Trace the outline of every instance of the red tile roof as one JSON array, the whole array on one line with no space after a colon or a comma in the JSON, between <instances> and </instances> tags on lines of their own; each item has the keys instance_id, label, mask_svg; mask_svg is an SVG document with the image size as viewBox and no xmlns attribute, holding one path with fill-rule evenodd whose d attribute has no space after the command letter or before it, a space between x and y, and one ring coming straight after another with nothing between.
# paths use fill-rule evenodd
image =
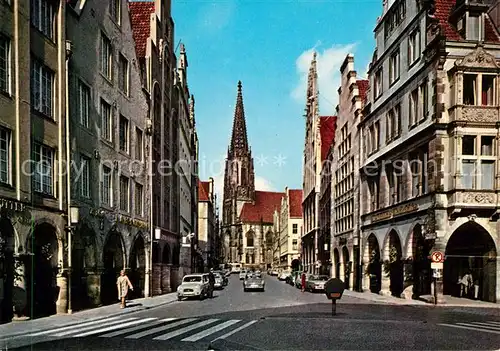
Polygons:
<instances>
[{"instance_id":1,"label":"red tile roof","mask_svg":"<svg viewBox=\"0 0 500 351\"><path fill-rule=\"evenodd\" d=\"M135 41L136 53L138 58L144 58L146 54L146 47L147 41L150 35L150 14L155 12L155 3L150 1L135 1L133 2L129 2L129 8L134 41Z\"/></svg>"},{"instance_id":2,"label":"red tile roof","mask_svg":"<svg viewBox=\"0 0 500 351\"><path fill-rule=\"evenodd\" d=\"M301 218L303 217L302 206L303 191L300 189L289 189L289 207L290 217L293 218Z\"/></svg>"},{"instance_id":3,"label":"red tile roof","mask_svg":"<svg viewBox=\"0 0 500 351\"><path fill-rule=\"evenodd\" d=\"M240 216L240 220L245 223L260 223L261 221L264 223L274 223L274 211L281 207L281 201L285 194L279 192L255 191L255 203L245 203L242 208Z\"/></svg>"},{"instance_id":4,"label":"red tile roof","mask_svg":"<svg viewBox=\"0 0 500 351\"><path fill-rule=\"evenodd\" d=\"M356 83L358 87L359 96L363 102L366 100L368 88L369 86L369 80L357 80Z\"/></svg>"},{"instance_id":5,"label":"red tile roof","mask_svg":"<svg viewBox=\"0 0 500 351\"><path fill-rule=\"evenodd\" d=\"M211 201L210 200L209 196L210 192L210 182L204 181L200 181L199 179L198 184L198 201L205 202Z\"/></svg>"},{"instance_id":6,"label":"red tile roof","mask_svg":"<svg viewBox=\"0 0 500 351\"><path fill-rule=\"evenodd\" d=\"M435 0L435 12L434 16L438 19L443 34L447 40L459 41L463 40L463 39L454 26L449 22L449 18L452 11L457 1L455 0ZM488 15L486 13L485 29L486 27L485 36L485 42L499 42L500 38L498 33L491 21Z\"/></svg>"},{"instance_id":7,"label":"red tile roof","mask_svg":"<svg viewBox=\"0 0 500 351\"><path fill-rule=\"evenodd\" d=\"M320 116L320 125L321 147L321 160L324 161L328 154L329 149L334 141L335 132L336 128L336 122L337 116Z\"/></svg>"}]
</instances>

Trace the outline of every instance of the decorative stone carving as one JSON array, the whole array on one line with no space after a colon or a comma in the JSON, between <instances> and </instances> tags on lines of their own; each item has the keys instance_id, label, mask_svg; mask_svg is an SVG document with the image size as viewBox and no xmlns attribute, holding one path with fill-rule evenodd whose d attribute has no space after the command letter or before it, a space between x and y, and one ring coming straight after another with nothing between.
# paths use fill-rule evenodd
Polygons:
<instances>
[{"instance_id":1,"label":"decorative stone carving","mask_svg":"<svg viewBox=\"0 0 500 351\"><path fill-rule=\"evenodd\" d=\"M464 107L462 114L462 119L466 121L475 122L489 122L494 123L498 121L498 113L497 109L488 108L480 107Z\"/></svg>"},{"instance_id":2,"label":"decorative stone carving","mask_svg":"<svg viewBox=\"0 0 500 351\"><path fill-rule=\"evenodd\" d=\"M495 201L495 195L491 193L479 193L469 192L463 194L462 201L464 203L488 204L493 204Z\"/></svg>"},{"instance_id":3,"label":"decorative stone carving","mask_svg":"<svg viewBox=\"0 0 500 351\"><path fill-rule=\"evenodd\" d=\"M467 55L462 59L457 60L454 64L458 67L465 68L489 68L498 69L499 67L494 56L485 51L481 45L478 45L476 49Z\"/></svg>"}]
</instances>

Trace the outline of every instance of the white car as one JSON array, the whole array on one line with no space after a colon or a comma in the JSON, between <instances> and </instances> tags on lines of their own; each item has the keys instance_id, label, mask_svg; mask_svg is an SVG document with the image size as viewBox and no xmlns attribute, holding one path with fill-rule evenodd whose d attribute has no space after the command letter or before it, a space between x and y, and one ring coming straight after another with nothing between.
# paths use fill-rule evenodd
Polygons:
<instances>
[{"instance_id":1,"label":"white car","mask_svg":"<svg viewBox=\"0 0 500 351\"><path fill-rule=\"evenodd\" d=\"M202 299L208 295L209 285L209 281L208 274L191 274L183 277L182 283L177 289L177 295L179 302L184 298L196 297L197 298Z\"/></svg>"},{"instance_id":2,"label":"white car","mask_svg":"<svg viewBox=\"0 0 500 351\"><path fill-rule=\"evenodd\" d=\"M247 271L245 269L241 269L243 270L240 270L239 274L239 278L240 280L244 280L247 274Z\"/></svg>"},{"instance_id":3,"label":"white car","mask_svg":"<svg viewBox=\"0 0 500 351\"><path fill-rule=\"evenodd\" d=\"M285 281L287 277L292 273L288 271L283 271L278 277L279 280L281 281Z\"/></svg>"}]
</instances>

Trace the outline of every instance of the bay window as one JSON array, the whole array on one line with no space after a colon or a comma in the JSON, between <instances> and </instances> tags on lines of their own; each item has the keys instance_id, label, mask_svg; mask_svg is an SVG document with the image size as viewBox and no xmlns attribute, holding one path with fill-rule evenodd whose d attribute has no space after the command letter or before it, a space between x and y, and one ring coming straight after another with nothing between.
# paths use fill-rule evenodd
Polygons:
<instances>
[{"instance_id":1,"label":"bay window","mask_svg":"<svg viewBox=\"0 0 500 351\"><path fill-rule=\"evenodd\" d=\"M494 136L476 136L466 135L462 137L461 160L461 184L463 189L472 189L495 190L495 163L496 159L494 151Z\"/></svg>"},{"instance_id":2,"label":"bay window","mask_svg":"<svg viewBox=\"0 0 500 351\"><path fill-rule=\"evenodd\" d=\"M496 101L495 97L496 93L496 76L489 74L475 74L467 73L463 75L463 91L462 96L464 105L488 106L492 106L496 105Z\"/></svg>"}]
</instances>

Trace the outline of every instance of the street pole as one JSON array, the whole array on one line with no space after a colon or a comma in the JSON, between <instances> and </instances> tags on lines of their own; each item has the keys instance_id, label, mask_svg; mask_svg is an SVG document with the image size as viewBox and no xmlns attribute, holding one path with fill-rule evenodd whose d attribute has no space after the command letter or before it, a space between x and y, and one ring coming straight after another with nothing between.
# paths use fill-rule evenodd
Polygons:
<instances>
[{"instance_id":1,"label":"street pole","mask_svg":"<svg viewBox=\"0 0 500 351\"><path fill-rule=\"evenodd\" d=\"M71 168L70 163L71 159L70 152L70 120L69 97L69 61L72 54L72 44L70 41L66 41L66 46L65 51L66 55L65 70L66 68L65 77L65 97L66 101L65 106L65 112L66 116L65 120L66 148L66 182L67 184L66 195L68 235L68 308L67 313L72 315L72 236L73 234L71 212L71 173L70 175Z\"/></svg>"}]
</instances>

